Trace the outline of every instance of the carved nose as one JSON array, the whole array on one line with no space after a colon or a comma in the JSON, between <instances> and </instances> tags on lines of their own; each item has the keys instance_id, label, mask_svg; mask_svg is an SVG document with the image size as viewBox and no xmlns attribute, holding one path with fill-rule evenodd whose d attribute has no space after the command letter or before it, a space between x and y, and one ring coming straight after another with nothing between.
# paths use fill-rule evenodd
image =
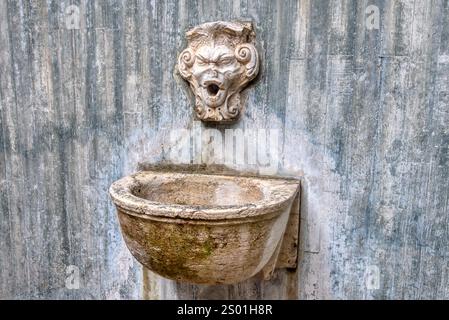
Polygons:
<instances>
[{"instance_id":1,"label":"carved nose","mask_svg":"<svg viewBox=\"0 0 449 320\"><path fill-rule=\"evenodd\" d=\"M215 70L214 68L210 70L211 72L212 77L217 77L218 75L217 70Z\"/></svg>"}]
</instances>

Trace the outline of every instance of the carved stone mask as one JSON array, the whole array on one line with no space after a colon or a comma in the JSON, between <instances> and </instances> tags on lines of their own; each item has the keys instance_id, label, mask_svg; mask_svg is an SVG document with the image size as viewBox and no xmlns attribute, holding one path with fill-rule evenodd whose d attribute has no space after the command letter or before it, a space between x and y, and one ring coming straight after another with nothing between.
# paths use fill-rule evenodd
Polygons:
<instances>
[{"instance_id":1,"label":"carved stone mask","mask_svg":"<svg viewBox=\"0 0 449 320\"><path fill-rule=\"evenodd\" d=\"M223 122L237 120L243 108L244 99L241 98L241 92L250 81L255 78L259 70L259 57L255 45L255 35L251 23L229 22L218 21L203 24L192 29L187 32L188 47L178 57L178 69L182 77L188 81L195 96L195 111L200 120L212 122Z\"/></svg>"}]
</instances>

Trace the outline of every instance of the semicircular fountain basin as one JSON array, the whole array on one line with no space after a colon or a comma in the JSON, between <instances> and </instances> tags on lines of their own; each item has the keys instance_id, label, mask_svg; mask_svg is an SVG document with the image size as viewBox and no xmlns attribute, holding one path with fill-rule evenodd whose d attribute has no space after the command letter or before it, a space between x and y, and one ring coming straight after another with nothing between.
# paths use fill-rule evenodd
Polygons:
<instances>
[{"instance_id":1,"label":"semicircular fountain basin","mask_svg":"<svg viewBox=\"0 0 449 320\"><path fill-rule=\"evenodd\" d=\"M123 178L113 183L110 188L110 194L117 210L123 236L128 247L135 258L147 268L164 277L180 281L202 284L225 284L234 283L247 279L259 272L269 261L279 247L288 221L291 206L299 188L299 180L272 178L231 176L211 174L181 173L150 171L143 171Z\"/></svg>"}]
</instances>

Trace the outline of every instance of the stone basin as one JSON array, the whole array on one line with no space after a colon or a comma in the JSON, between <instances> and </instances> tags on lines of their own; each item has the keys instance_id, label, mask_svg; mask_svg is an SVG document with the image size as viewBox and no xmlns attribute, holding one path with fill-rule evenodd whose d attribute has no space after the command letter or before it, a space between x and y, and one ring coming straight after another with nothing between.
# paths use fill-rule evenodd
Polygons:
<instances>
[{"instance_id":1,"label":"stone basin","mask_svg":"<svg viewBox=\"0 0 449 320\"><path fill-rule=\"evenodd\" d=\"M149 171L142 171L123 178L113 183L109 191L117 210L123 237L133 256L148 269L164 277L179 281L201 284L228 284L242 281L256 274L266 266L279 251L290 214L291 207L299 189L299 180L284 178L252 177L216 174Z\"/></svg>"}]
</instances>

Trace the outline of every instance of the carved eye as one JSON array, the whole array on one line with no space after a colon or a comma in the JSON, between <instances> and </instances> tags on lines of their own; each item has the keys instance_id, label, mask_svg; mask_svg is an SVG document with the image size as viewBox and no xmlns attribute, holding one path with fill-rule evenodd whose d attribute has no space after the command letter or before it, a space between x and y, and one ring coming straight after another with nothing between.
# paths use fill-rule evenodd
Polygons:
<instances>
[{"instance_id":1,"label":"carved eye","mask_svg":"<svg viewBox=\"0 0 449 320\"><path fill-rule=\"evenodd\" d=\"M232 63L234 59L231 57L227 57L222 59L221 58L220 63L224 65L228 65Z\"/></svg>"},{"instance_id":2,"label":"carved eye","mask_svg":"<svg viewBox=\"0 0 449 320\"><path fill-rule=\"evenodd\" d=\"M197 60L196 58L197 63L199 66L203 66L207 65L208 61L202 57L201 56L197 56Z\"/></svg>"}]
</instances>

